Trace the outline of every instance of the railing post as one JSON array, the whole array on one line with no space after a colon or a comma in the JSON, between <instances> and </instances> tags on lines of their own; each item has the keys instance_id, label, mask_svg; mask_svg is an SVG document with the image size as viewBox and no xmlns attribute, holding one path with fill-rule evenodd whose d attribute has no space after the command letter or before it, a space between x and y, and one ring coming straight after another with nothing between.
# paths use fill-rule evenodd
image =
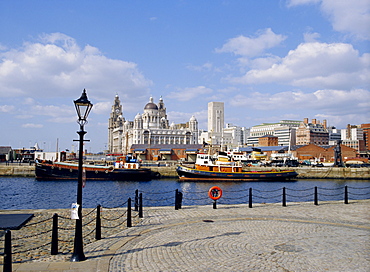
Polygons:
<instances>
[{"instance_id":1,"label":"railing post","mask_svg":"<svg viewBox=\"0 0 370 272\"><path fill-rule=\"evenodd\" d=\"M218 201L214 200L213 205L213 209L217 209L217 202Z\"/></svg>"},{"instance_id":2,"label":"railing post","mask_svg":"<svg viewBox=\"0 0 370 272\"><path fill-rule=\"evenodd\" d=\"M10 230L6 230L5 234L4 251L4 257L3 272L12 272L12 249L11 236L11 232Z\"/></svg>"},{"instance_id":3,"label":"railing post","mask_svg":"<svg viewBox=\"0 0 370 272\"><path fill-rule=\"evenodd\" d=\"M282 206L285 207L286 207L286 189L284 186L283 189L282 202Z\"/></svg>"},{"instance_id":4,"label":"railing post","mask_svg":"<svg viewBox=\"0 0 370 272\"><path fill-rule=\"evenodd\" d=\"M175 192L175 210L178 210L179 209L178 202L178 189L176 189Z\"/></svg>"},{"instance_id":5,"label":"railing post","mask_svg":"<svg viewBox=\"0 0 370 272\"><path fill-rule=\"evenodd\" d=\"M135 192L135 199L134 210L137 211L138 211L138 206L139 198L138 200L139 197L138 196L139 192L138 194L138 189L136 189Z\"/></svg>"},{"instance_id":6,"label":"railing post","mask_svg":"<svg viewBox=\"0 0 370 272\"><path fill-rule=\"evenodd\" d=\"M142 193L140 193L139 196L139 218L143 218L143 206L142 197Z\"/></svg>"},{"instance_id":7,"label":"railing post","mask_svg":"<svg viewBox=\"0 0 370 272\"><path fill-rule=\"evenodd\" d=\"M57 255L58 253L58 215L56 212L53 216L52 234L51 249L51 255Z\"/></svg>"},{"instance_id":8,"label":"railing post","mask_svg":"<svg viewBox=\"0 0 370 272\"><path fill-rule=\"evenodd\" d=\"M131 198L128 199L127 210L127 227L132 227L131 211Z\"/></svg>"},{"instance_id":9,"label":"railing post","mask_svg":"<svg viewBox=\"0 0 370 272\"><path fill-rule=\"evenodd\" d=\"M314 205L318 205L318 190L317 186L315 186L314 191Z\"/></svg>"},{"instance_id":10,"label":"railing post","mask_svg":"<svg viewBox=\"0 0 370 272\"><path fill-rule=\"evenodd\" d=\"M101 238L101 206L100 204L98 205L97 206L96 223L95 238L96 240L100 240Z\"/></svg>"},{"instance_id":11,"label":"railing post","mask_svg":"<svg viewBox=\"0 0 370 272\"><path fill-rule=\"evenodd\" d=\"M181 209L182 208L182 204L183 194L184 193L180 192L178 194L178 208Z\"/></svg>"},{"instance_id":12,"label":"railing post","mask_svg":"<svg viewBox=\"0 0 370 272\"><path fill-rule=\"evenodd\" d=\"M348 199L348 187L346 184L345 188L344 199L344 204L349 204Z\"/></svg>"},{"instance_id":13,"label":"railing post","mask_svg":"<svg viewBox=\"0 0 370 272\"><path fill-rule=\"evenodd\" d=\"M252 188L249 188L249 208L252 208Z\"/></svg>"}]
</instances>

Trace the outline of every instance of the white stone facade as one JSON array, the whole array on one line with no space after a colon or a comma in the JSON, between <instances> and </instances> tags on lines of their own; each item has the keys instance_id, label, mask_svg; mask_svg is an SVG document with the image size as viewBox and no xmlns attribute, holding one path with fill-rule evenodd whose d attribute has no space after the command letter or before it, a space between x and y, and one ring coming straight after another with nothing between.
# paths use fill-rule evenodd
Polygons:
<instances>
[{"instance_id":1,"label":"white stone facade","mask_svg":"<svg viewBox=\"0 0 370 272\"><path fill-rule=\"evenodd\" d=\"M181 124L175 125L173 122L170 126L167 118L166 109L162 98L160 98L158 105L153 102L153 98L151 97L149 102L145 105L143 114L138 113L132 122L127 120L122 116L122 107L118 95L116 95L109 120L108 131L108 149L109 153L127 154L129 151L132 144L198 144L198 122L194 116L192 116L187 124Z\"/></svg>"}]
</instances>

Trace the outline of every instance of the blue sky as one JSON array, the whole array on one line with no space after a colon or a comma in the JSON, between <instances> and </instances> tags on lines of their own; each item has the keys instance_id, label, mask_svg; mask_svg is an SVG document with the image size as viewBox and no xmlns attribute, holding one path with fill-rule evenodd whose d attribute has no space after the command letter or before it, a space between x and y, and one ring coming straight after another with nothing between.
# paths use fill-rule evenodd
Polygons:
<instances>
[{"instance_id":1,"label":"blue sky","mask_svg":"<svg viewBox=\"0 0 370 272\"><path fill-rule=\"evenodd\" d=\"M60 150L71 149L78 129L73 101L79 98L84 87L94 106L86 126L88 142L86 149L93 152L104 151L107 143L107 124L115 94L120 95L125 119L132 120L137 113L141 113L152 95L156 103L163 96L170 122L180 123L187 122L194 114L202 130L207 128L207 104L212 101L225 102L225 122L247 127L267 122L277 122L284 119L301 120L305 118L327 119L329 125L343 128L348 124L370 123L370 0L261 0L257 1L225 0L91 1L39 1L0 0L0 122L1 128L0 145L10 145L14 148L33 146L37 142L43 149L55 150L58 138Z\"/></svg>"}]
</instances>

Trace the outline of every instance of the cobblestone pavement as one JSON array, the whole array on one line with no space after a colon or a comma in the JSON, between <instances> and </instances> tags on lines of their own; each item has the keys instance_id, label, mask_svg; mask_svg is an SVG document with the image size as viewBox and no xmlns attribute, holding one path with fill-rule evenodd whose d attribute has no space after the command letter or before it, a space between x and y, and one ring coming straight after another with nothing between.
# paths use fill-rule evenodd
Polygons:
<instances>
[{"instance_id":1,"label":"cobblestone pavement","mask_svg":"<svg viewBox=\"0 0 370 272\"><path fill-rule=\"evenodd\" d=\"M177 211L160 208L153 208L147 209L145 219L142 223L143 230L136 238L129 241L116 252L110 264L110 271L370 271L370 250L369 237L370 231L368 206L369 202L348 204L322 204L318 206L306 203L292 204L286 208L279 205L260 205L250 209L246 205L230 206L221 206L215 210L210 207L187 207L183 210Z\"/></svg>"},{"instance_id":2,"label":"cobblestone pavement","mask_svg":"<svg viewBox=\"0 0 370 272\"><path fill-rule=\"evenodd\" d=\"M210 206L189 206L177 211L172 207L160 207L144 208L144 218L137 226L126 229L117 234L86 246L85 251L88 260L80 263L58 262L46 259L37 262L14 265L14 271L181 271L370 271L370 218L369 209L370 199L369 200L352 201L347 205L342 202L321 202L319 206L311 203L288 203L288 207L283 207L279 204L257 204L250 208L246 205L219 205L216 210Z\"/></svg>"}]
</instances>

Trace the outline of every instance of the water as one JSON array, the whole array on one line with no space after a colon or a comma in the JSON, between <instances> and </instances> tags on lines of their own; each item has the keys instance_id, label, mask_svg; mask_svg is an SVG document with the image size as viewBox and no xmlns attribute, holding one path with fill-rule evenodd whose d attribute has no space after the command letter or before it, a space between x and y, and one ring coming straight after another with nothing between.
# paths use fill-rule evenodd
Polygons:
<instances>
[{"instance_id":1,"label":"water","mask_svg":"<svg viewBox=\"0 0 370 272\"><path fill-rule=\"evenodd\" d=\"M105 207L115 207L126 206L126 201L130 197L134 200L136 188L143 194L143 206L163 206L174 205L174 197L176 188L183 193L183 205L206 205L212 203L207 194L210 187L219 186L223 191L223 196L217 203L224 204L233 204L248 203L249 189L252 187L253 203L277 203L282 201L282 188L286 186L287 202L313 201L314 186L318 186L319 201L344 199L344 187L348 185L349 200L370 199L370 180L317 179L306 179L293 182L203 182L180 181L176 179L163 179L142 182L138 181L127 182L109 181L88 181L83 191L83 208L94 208L99 204ZM77 186L77 181L37 181L33 178L13 177L0 177L0 210L9 209L59 209L70 208L72 202L76 202Z\"/></svg>"}]
</instances>

